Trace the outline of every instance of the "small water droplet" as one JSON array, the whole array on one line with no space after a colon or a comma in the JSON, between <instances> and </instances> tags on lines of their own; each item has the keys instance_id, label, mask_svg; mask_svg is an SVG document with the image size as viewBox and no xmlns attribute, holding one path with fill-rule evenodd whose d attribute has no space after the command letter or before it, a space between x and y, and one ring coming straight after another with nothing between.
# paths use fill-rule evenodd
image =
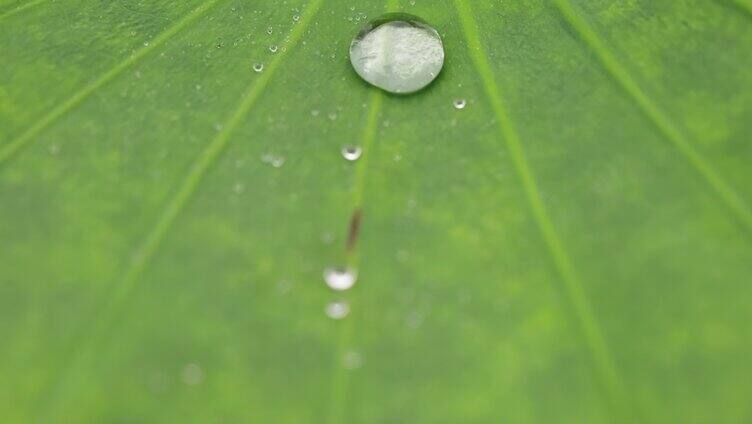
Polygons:
<instances>
[{"instance_id":1,"label":"small water droplet","mask_svg":"<svg viewBox=\"0 0 752 424\"><path fill-rule=\"evenodd\" d=\"M339 320L344 318L348 315L350 311L350 307L348 303L343 301L335 301L337 302L332 302L326 305L325 311L327 316L332 319Z\"/></svg>"},{"instance_id":2,"label":"small water droplet","mask_svg":"<svg viewBox=\"0 0 752 424\"><path fill-rule=\"evenodd\" d=\"M276 53L278 50L278 46L274 45L270 45L272 46L269 46L269 51L272 53Z\"/></svg>"},{"instance_id":3,"label":"small water droplet","mask_svg":"<svg viewBox=\"0 0 752 424\"><path fill-rule=\"evenodd\" d=\"M285 279L281 280L279 280L276 285L277 292L284 295L290 292L292 288L292 283L289 281Z\"/></svg>"},{"instance_id":4,"label":"small water droplet","mask_svg":"<svg viewBox=\"0 0 752 424\"><path fill-rule=\"evenodd\" d=\"M370 23L351 42L350 53L351 62L357 73L369 83L392 93L412 93L424 88L436 78L443 67L445 55L442 40L437 31L417 17L406 14L388 14Z\"/></svg>"},{"instance_id":5,"label":"small water droplet","mask_svg":"<svg viewBox=\"0 0 752 424\"><path fill-rule=\"evenodd\" d=\"M253 71L257 73L261 73L264 69L264 65L261 63L255 63L253 66Z\"/></svg>"},{"instance_id":6,"label":"small water droplet","mask_svg":"<svg viewBox=\"0 0 752 424\"><path fill-rule=\"evenodd\" d=\"M327 286L334 290L341 291L347 290L353 287L357 280L357 271L350 269L345 269L327 268L324 272L323 276Z\"/></svg>"},{"instance_id":7,"label":"small water droplet","mask_svg":"<svg viewBox=\"0 0 752 424\"><path fill-rule=\"evenodd\" d=\"M416 329L420 327L422 324L424 319L422 315L423 314L421 314L417 312L410 312L407 316L405 322L407 326L408 327L412 329Z\"/></svg>"},{"instance_id":8,"label":"small water droplet","mask_svg":"<svg viewBox=\"0 0 752 424\"><path fill-rule=\"evenodd\" d=\"M273 27L269 26L266 31L269 35L273 34Z\"/></svg>"},{"instance_id":9,"label":"small water droplet","mask_svg":"<svg viewBox=\"0 0 752 424\"><path fill-rule=\"evenodd\" d=\"M454 108L458 110L460 110L465 109L467 105L467 101L464 99L455 99L453 103Z\"/></svg>"},{"instance_id":10,"label":"small water droplet","mask_svg":"<svg viewBox=\"0 0 752 424\"><path fill-rule=\"evenodd\" d=\"M358 369L362 367L365 361L364 360L363 355L356 351L352 350L346 352L343 358L343 365L346 369L350 370L354 370Z\"/></svg>"},{"instance_id":11,"label":"small water droplet","mask_svg":"<svg viewBox=\"0 0 752 424\"><path fill-rule=\"evenodd\" d=\"M319 110L315 109L311 111L311 115L315 117L319 116L320 112Z\"/></svg>"},{"instance_id":12,"label":"small water droplet","mask_svg":"<svg viewBox=\"0 0 752 424\"><path fill-rule=\"evenodd\" d=\"M336 112L330 112L328 115L329 119L333 121L337 119L338 116Z\"/></svg>"},{"instance_id":13,"label":"small water droplet","mask_svg":"<svg viewBox=\"0 0 752 424\"><path fill-rule=\"evenodd\" d=\"M349 161L356 161L361 157L362 153L362 148L358 146L346 146L342 148L341 153L344 158Z\"/></svg>"},{"instance_id":14,"label":"small water droplet","mask_svg":"<svg viewBox=\"0 0 752 424\"><path fill-rule=\"evenodd\" d=\"M299 22L301 18L300 15L295 14L292 18L293 22Z\"/></svg>"},{"instance_id":15,"label":"small water droplet","mask_svg":"<svg viewBox=\"0 0 752 424\"><path fill-rule=\"evenodd\" d=\"M182 369L181 374L181 379L184 384L191 386L195 386L201 383L204 379L204 373L202 368L197 364L193 363L189 363Z\"/></svg>"},{"instance_id":16,"label":"small water droplet","mask_svg":"<svg viewBox=\"0 0 752 424\"><path fill-rule=\"evenodd\" d=\"M284 157L279 156L272 154L264 154L261 158L262 162L272 165L275 168L281 168L284 164L286 160Z\"/></svg>"}]
</instances>

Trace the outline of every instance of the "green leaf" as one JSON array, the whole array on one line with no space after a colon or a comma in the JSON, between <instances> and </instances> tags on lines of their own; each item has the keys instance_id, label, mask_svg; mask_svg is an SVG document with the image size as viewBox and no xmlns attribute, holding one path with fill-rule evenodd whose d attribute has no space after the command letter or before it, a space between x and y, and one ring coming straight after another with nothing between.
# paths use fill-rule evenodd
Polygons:
<instances>
[{"instance_id":1,"label":"green leaf","mask_svg":"<svg viewBox=\"0 0 752 424\"><path fill-rule=\"evenodd\" d=\"M536 0L373 1L311 0L264 1L216 0L166 1L0 0L0 357L0 422L376 422L446 423L507 422L746 422L752 420L752 329L752 166L752 6L748 1ZM439 29L446 47L445 69L431 87L410 97L389 95L363 83L349 65L348 46L360 27L388 10L416 14ZM330 292L321 277L326 267L356 267L357 287L344 294ZM350 314L341 321L326 317L325 306L337 299L349 302ZM346 144L363 146L362 159L348 163L339 152ZM457 98L469 102L463 111L452 107Z\"/></svg>"}]
</instances>

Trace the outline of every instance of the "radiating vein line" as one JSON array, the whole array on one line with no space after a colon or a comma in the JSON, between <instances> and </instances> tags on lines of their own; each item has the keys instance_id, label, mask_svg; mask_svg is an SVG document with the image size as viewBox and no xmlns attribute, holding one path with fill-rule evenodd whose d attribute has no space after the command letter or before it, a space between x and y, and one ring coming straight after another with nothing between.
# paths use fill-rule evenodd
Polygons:
<instances>
[{"instance_id":1,"label":"radiating vein line","mask_svg":"<svg viewBox=\"0 0 752 424\"><path fill-rule=\"evenodd\" d=\"M339 424L344 422L345 409L350 371L344 369L341 362L351 345L355 326L355 313L347 319L341 323L337 349L337 357L334 362L334 376L332 380L332 391L330 397L330 409L328 421L331 424ZM357 165L352 202L354 211L362 210L364 203L368 168L368 164L376 134L378 125L378 119L383 101L383 95L379 89L372 88L368 110L369 112L362 136L362 155ZM357 246L346 251L348 268L357 270L360 262L360 250ZM351 309L356 309L358 305L351 301Z\"/></svg>"},{"instance_id":2,"label":"radiating vein line","mask_svg":"<svg viewBox=\"0 0 752 424\"><path fill-rule=\"evenodd\" d=\"M40 118L21 134L0 148L0 167L4 164L20 150L51 125L74 109L96 91L110 82L122 73L142 60L150 53L161 46L174 36L204 15L216 5L224 0L208 0L154 38L148 45L141 48L103 74L98 78L80 89L45 115Z\"/></svg>"},{"instance_id":3,"label":"radiating vein line","mask_svg":"<svg viewBox=\"0 0 752 424\"><path fill-rule=\"evenodd\" d=\"M156 224L141 244L122 280L127 283L120 286L130 292L130 286L140 275L161 244L161 241L194 193L209 169L225 149L234 131L243 120L260 96L285 58L303 36L305 31L323 2L323 0L311 0L304 12L300 21L291 33L289 39L289 47L275 56L266 69L249 87L240 103L234 112L226 121L221 132L215 137L197 159L184 179L176 193L166 206Z\"/></svg>"},{"instance_id":4,"label":"radiating vein line","mask_svg":"<svg viewBox=\"0 0 752 424\"><path fill-rule=\"evenodd\" d=\"M522 143L508 112L480 38L469 0L454 0L471 56L479 74L489 101L497 118L500 134L505 141L520 179L534 217L563 284L567 299L571 304L587 346L594 360L596 372L608 393L609 401L622 408L626 405L626 394L623 383L588 297L572 262L555 228L543 202L534 174L527 160Z\"/></svg>"},{"instance_id":5,"label":"radiating vein line","mask_svg":"<svg viewBox=\"0 0 752 424\"><path fill-rule=\"evenodd\" d=\"M0 15L0 22L12 16L29 9L49 0L32 0L11 9Z\"/></svg>"},{"instance_id":6,"label":"radiating vein line","mask_svg":"<svg viewBox=\"0 0 752 424\"><path fill-rule=\"evenodd\" d=\"M339 334L335 359L330 397L329 414L327 418L327 424L341 424L345 422L347 400L350 383L350 370L345 369L343 361L347 352L351 348L356 326L356 319L360 305L352 295L350 299L352 313L350 317L340 324ZM367 119L363 130L361 146L362 151L360 160L357 165L353 193L352 204L353 216L360 218L364 206L370 158L377 133L379 118L381 112L384 96L380 89L371 88ZM349 235L346 250L346 259L348 268L356 270L360 267L360 252L359 243L352 244L352 235ZM386 11L393 12L399 10L399 0L387 0Z\"/></svg>"},{"instance_id":7,"label":"radiating vein line","mask_svg":"<svg viewBox=\"0 0 752 424\"><path fill-rule=\"evenodd\" d=\"M119 283L114 289L100 315L84 333L70 366L75 368L93 349L95 344L103 341L106 336L105 332L110 327L135 287L140 277L162 244L164 238L197 189L208 171L224 151L234 131L241 124L264 90L285 58L300 41L324 0L312 0L301 15L301 19L289 35L289 48L281 50L272 60L265 71L257 76L245 92L240 103L234 111L226 120L221 131L211 141L196 159L175 193L166 205L155 224L140 244Z\"/></svg>"},{"instance_id":8,"label":"radiating vein line","mask_svg":"<svg viewBox=\"0 0 752 424\"><path fill-rule=\"evenodd\" d=\"M731 2L735 4L741 9L745 12L751 17L752 17L752 3L748 0L731 0Z\"/></svg>"},{"instance_id":9,"label":"radiating vein line","mask_svg":"<svg viewBox=\"0 0 752 424\"><path fill-rule=\"evenodd\" d=\"M596 55L612 78L633 100L648 119L652 121L665 138L674 146L706 181L717 194L725 205L731 210L748 232L752 235L752 211L743 199L693 146L679 129L665 113L652 101L610 51L606 45L584 20L576 12L568 0L555 0L556 5L569 25L579 34L582 39Z\"/></svg>"}]
</instances>

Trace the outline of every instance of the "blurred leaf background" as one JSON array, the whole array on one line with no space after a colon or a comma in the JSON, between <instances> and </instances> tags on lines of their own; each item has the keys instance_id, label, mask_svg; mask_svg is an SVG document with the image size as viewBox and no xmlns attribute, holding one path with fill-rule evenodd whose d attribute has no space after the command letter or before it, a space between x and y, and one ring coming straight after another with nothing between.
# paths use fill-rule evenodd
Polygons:
<instances>
[{"instance_id":1,"label":"blurred leaf background","mask_svg":"<svg viewBox=\"0 0 752 424\"><path fill-rule=\"evenodd\" d=\"M0 422L134 423L139 422L377 423L614 422L740 423L752 421L752 329L752 211L752 6L747 0L458 0L450 1L240 0L1 0L0 15ZM444 72L429 89L408 97L389 96L362 83L349 65L348 44L363 24L388 10L414 13L434 25L443 36L447 57ZM345 295L333 294L322 282L324 268L349 265L359 269L359 284ZM340 300L350 302L351 314L339 322L325 316L325 305ZM350 218L362 209L362 226L355 249L346 250ZM343 145L362 145L365 156L351 164L339 154ZM463 111L452 107L457 98L469 102Z\"/></svg>"}]
</instances>

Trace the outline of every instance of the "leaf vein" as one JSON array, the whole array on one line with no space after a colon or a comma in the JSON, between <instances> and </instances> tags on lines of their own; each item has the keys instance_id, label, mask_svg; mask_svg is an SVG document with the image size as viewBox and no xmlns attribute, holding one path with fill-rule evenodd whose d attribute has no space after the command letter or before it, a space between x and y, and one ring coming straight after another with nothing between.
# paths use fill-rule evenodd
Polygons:
<instances>
[{"instance_id":1,"label":"leaf vein","mask_svg":"<svg viewBox=\"0 0 752 424\"><path fill-rule=\"evenodd\" d=\"M555 228L543 201L532 169L528 161L518 133L508 112L489 62L488 57L481 42L477 25L468 0L454 0L468 47L477 71L480 75L485 92L496 116L500 133L507 145L537 226L538 226L550 255L563 283L567 299L571 304L588 348L594 360L597 374L607 390L611 401L623 406L625 400L623 383L586 292L569 255Z\"/></svg>"},{"instance_id":2,"label":"leaf vein","mask_svg":"<svg viewBox=\"0 0 752 424\"><path fill-rule=\"evenodd\" d=\"M575 12L574 8L568 0L555 0L556 5L566 21L579 35L586 44L596 55L608 73L612 78L636 104L642 112L657 128L660 132L689 163L710 186L748 232L752 236L752 211L741 196L736 192L692 144L668 115L661 110L657 105L640 87L635 80L610 51L606 45L595 31Z\"/></svg>"},{"instance_id":3,"label":"leaf vein","mask_svg":"<svg viewBox=\"0 0 752 424\"><path fill-rule=\"evenodd\" d=\"M19 136L0 148L0 166L4 164L29 143L39 134L60 119L73 110L95 92L113 80L129 68L141 61L150 53L165 43L174 36L204 15L217 4L225 0L209 0L189 13L173 25L169 27L152 40L149 45L141 48L116 65L92 82L81 88L68 98L50 111L38 119Z\"/></svg>"},{"instance_id":4,"label":"leaf vein","mask_svg":"<svg viewBox=\"0 0 752 424\"><path fill-rule=\"evenodd\" d=\"M137 284L139 278L145 270L151 260L157 253L165 236L196 191L206 174L225 149L233 133L254 105L285 58L302 37L307 27L316 14L324 0L311 0L303 13L300 21L290 35L289 48L275 56L265 72L259 75L257 79L248 87L235 111L228 117L222 130L199 155L181 182L177 191L168 202L152 228L141 242L118 284L113 290L97 318L83 331L78 341L74 346L78 346L67 368L63 374L67 375L75 367L81 365L98 342L103 342L111 325Z\"/></svg>"}]
</instances>

